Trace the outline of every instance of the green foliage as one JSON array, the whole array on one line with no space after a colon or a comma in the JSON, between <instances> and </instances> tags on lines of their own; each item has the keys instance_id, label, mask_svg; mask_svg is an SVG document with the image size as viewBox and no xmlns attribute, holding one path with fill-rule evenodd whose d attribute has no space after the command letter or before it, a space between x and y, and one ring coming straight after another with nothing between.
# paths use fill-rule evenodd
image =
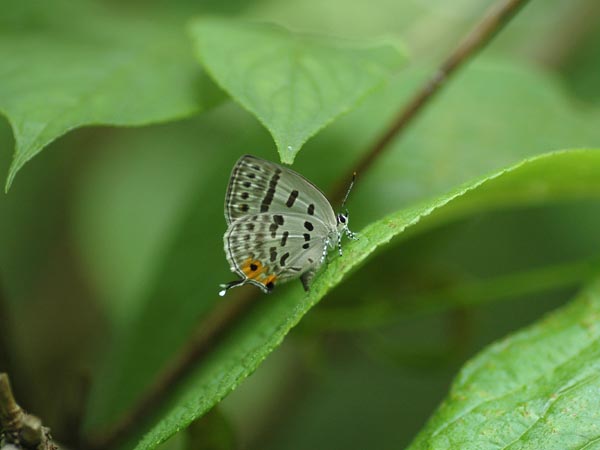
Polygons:
<instances>
[{"instance_id":1,"label":"green foliage","mask_svg":"<svg viewBox=\"0 0 600 450\"><path fill-rule=\"evenodd\" d=\"M159 1L127 4L64 1L46 3L9 1L0 16L0 109L9 123L0 125L1 165L8 168L8 187L23 165L43 150L0 203L0 369L25 368L15 386L23 386L32 409L51 422L54 434L71 447L78 448L72 415L84 403L74 392L80 367L91 368L91 386L82 421L84 437L101 435L129 413L197 335L210 332L221 315L254 289L241 287L220 300L217 285L232 279L223 254L223 198L232 165L244 152L290 164L326 192L352 169L433 69L422 61L445 50L481 12L482 4L465 2L456 8L401 2L357 2L353 9L340 2L245 2L236 17L207 17L218 5ZM146 422L128 429L122 448L152 449L163 443L174 448L199 447L290 448L386 448L417 436L410 448L591 448L598 437L596 410L599 283L592 283L580 297L543 321L487 348L461 370L449 395L421 432L417 431L466 357L573 295L564 286L579 286L598 274L600 173L600 112L573 100L571 93L596 98L593 32L581 44L562 44L561 17L581 10L588 0L578 0L567 5L525 8L512 33L488 50L504 57L479 59L463 69L358 180L349 202L351 229L359 232L360 241L344 243L343 257L332 254L307 295L296 281L260 298L210 344L177 385L165 386L162 401L144 412ZM371 363L339 362L340 355L363 353L376 360L386 351L401 369L433 370L447 363L445 378L426 384L406 402L422 412L399 428L394 410L384 419L366 407L359 412L378 432L341 425L316 443L302 429L295 439L285 420L321 429L333 405L361 405L371 384ZM256 370L256 380L265 377L261 364L281 343L300 321L296 344L312 363L285 363L287 372L259 385L248 402L205 415ZM467 351L459 349L469 324L448 338L437 323L456 316L475 317L491 299L508 306L507 319L481 331ZM578 61L576 70L553 61L570 83L563 85L549 70L527 67L517 57L551 55L560 42L565 61ZM330 402L325 389L307 400L306 422L293 414L299 396L320 382L319 371L328 373L339 390ZM388 399L400 395L395 370L389 368L377 392ZM390 42L397 42L398 23L417 63L401 69L405 57ZM514 229L481 218L502 211L513 215ZM414 318L434 315L435 324L421 330ZM80 130L54 141L71 130L89 125L119 125ZM230 417L246 409L241 425ZM523 50L523 35L537 33ZM295 386L277 391L282 378ZM355 41L326 37L334 32ZM433 349L429 338L445 343ZM188 426L177 440L166 440Z\"/></svg>"},{"instance_id":2,"label":"green foliage","mask_svg":"<svg viewBox=\"0 0 600 450\"><path fill-rule=\"evenodd\" d=\"M597 424L600 417L596 407L600 384L598 373L600 361L600 283L596 281L568 306L550 315L534 325L492 345L475 358L467 363L458 375L447 398L409 448L410 450L448 448L475 449L492 447L506 449L571 449L594 448L600 436Z\"/></svg>"},{"instance_id":3,"label":"green foliage","mask_svg":"<svg viewBox=\"0 0 600 450\"><path fill-rule=\"evenodd\" d=\"M153 18L158 24L113 14L94 3L61 1L50 4L12 1L4 4L0 22L0 58L3 62L0 78L0 110L8 119L13 129L16 143L15 155L8 175L7 188L23 165L56 138L75 128L87 125L145 125L188 116L210 106L218 95L214 86L207 81L192 60L190 46L181 27L172 20ZM78 22L70 21L72 14L79 18Z\"/></svg>"},{"instance_id":4,"label":"green foliage","mask_svg":"<svg viewBox=\"0 0 600 450\"><path fill-rule=\"evenodd\" d=\"M276 144L282 162L291 164L303 144L318 131L341 114L350 110L364 97L387 78L392 71L400 66L402 59L396 50L390 46L367 47L363 45L353 47L347 42L292 33L280 27L269 25L247 24L228 21L203 19L192 23L191 30L198 57L208 72L229 95L255 115L271 133Z\"/></svg>"}]
</instances>

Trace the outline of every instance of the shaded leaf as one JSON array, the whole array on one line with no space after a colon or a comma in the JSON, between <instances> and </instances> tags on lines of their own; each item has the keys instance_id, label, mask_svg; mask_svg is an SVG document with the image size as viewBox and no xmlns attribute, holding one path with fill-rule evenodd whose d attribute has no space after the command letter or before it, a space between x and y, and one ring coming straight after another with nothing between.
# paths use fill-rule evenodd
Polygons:
<instances>
[{"instance_id":1,"label":"shaded leaf","mask_svg":"<svg viewBox=\"0 0 600 450\"><path fill-rule=\"evenodd\" d=\"M182 212L189 208L189 196L206 177L208 170L213 169L223 153L223 142L214 136L215 132L223 133L222 125L209 117L217 111L208 114L204 121L196 119L178 122L159 127L149 127L132 132L128 130L115 130L105 141L103 151L96 155L76 190L75 226L79 245L84 249L83 266L112 323L117 327L122 323L128 324L137 314L140 301L146 300L147 291L155 277L165 271L161 263L164 251L173 245L172 234L179 231ZM195 262L194 279L203 267L199 260ZM225 120L224 116L216 114L219 120ZM220 149L221 153L215 154L212 149ZM219 196L215 201L223 203ZM173 145L176 136L177 146Z\"/></svg>"},{"instance_id":2,"label":"shaded leaf","mask_svg":"<svg viewBox=\"0 0 600 450\"><path fill-rule=\"evenodd\" d=\"M116 15L93 3L64 0L52 4L12 1L4 4L0 22L0 112L6 116L12 127L16 143L14 158L8 175L7 189L21 167L49 143L70 130L86 125L144 125L188 116L214 104L219 94L215 86L206 79L195 63L185 36L176 22L155 16L151 22L132 16Z\"/></svg>"},{"instance_id":3,"label":"shaded leaf","mask_svg":"<svg viewBox=\"0 0 600 450\"><path fill-rule=\"evenodd\" d=\"M276 144L282 162L291 164L304 142L339 115L352 109L358 101L388 78L392 71L400 66L403 60L397 50L390 46L366 47L352 46L347 42L296 34L277 26L211 19L202 19L193 23L190 29L196 48L197 56L214 80L238 102L255 115L271 133Z\"/></svg>"},{"instance_id":4,"label":"shaded leaf","mask_svg":"<svg viewBox=\"0 0 600 450\"><path fill-rule=\"evenodd\" d=\"M600 414L596 406L600 400L600 282L596 281L570 305L554 313L532 326L492 345L464 366L457 377L447 398L409 448L413 450L422 449L478 449L485 448L508 449L573 449L594 448L600 438Z\"/></svg>"},{"instance_id":5,"label":"shaded leaf","mask_svg":"<svg viewBox=\"0 0 600 450\"><path fill-rule=\"evenodd\" d=\"M213 409L202 418L192 423L188 430L189 441L188 450L232 450L236 448L235 437L231 425L224 416L218 409Z\"/></svg>"}]
</instances>

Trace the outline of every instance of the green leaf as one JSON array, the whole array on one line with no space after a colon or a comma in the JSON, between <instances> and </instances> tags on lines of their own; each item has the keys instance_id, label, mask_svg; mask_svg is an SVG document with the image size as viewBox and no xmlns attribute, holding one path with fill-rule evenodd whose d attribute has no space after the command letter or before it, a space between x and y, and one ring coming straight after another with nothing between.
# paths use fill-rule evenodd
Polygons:
<instances>
[{"instance_id":1,"label":"green leaf","mask_svg":"<svg viewBox=\"0 0 600 450\"><path fill-rule=\"evenodd\" d=\"M600 399L600 280L596 280L589 288L568 306L552 314L530 327L492 345L464 366L454 382L449 395L409 448L413 450L424 449L480 449L484 448L505 449L542 449L553 450L595 448L600 440L600 413L597 405Z\"/></svg>"},{"instance_id":2,"label":"green leaf","mask_svg":"<svg viewBox=\"0 0 600 450\"><path fill-rule=\"evenodd\" d=\"M390 46L361 47L333 39L296 34L276 26L212 19L194 21L190 29L196 48L197 56L214 80L238 102L255 115L273 136L282 162L291 164L301 147L309 138L339 115L352 109L361 99L387 79L390 74L401 65L403 59L396 49Z\"/></svg>"},{"instance_id":3,"label":"green leaf","mask_svg":"<svg viewBox=\"0 0 600 450\"><path fill-rule=\"evenodd\" d=\"M147 433L135 449L141 450L151 449L207 411L252 372L269 353L280 344L285 336L313 306L341 281L343 277L393 238L401 234L407 227L428 226L459 214L465 214L474 209L488 208L527 201L536 202L550 199L586 196L600 196L600 150L576 150L551 153L529 159L516 165L467 183L440 197L406 208L367 227L360 233L360 240L346 244L343 257L334 259L317 279L307 295L302 295L299 285L293 286L275 301L260 302L220 345L211 352L170 403L163 418Z\"/></svg>"},{"instance_id":4,"label":"green leaf","mask_svg":"<svg viewBox=\"0 0 600 450\"><path fill-rule=\"evenodd\" d=\"M14 132L16 147L13 161L8 174L7 189L21 167L53 140L72 129L86 125L144 125L188 116L212 105L218 96L217 89L198 68L180 24L164 17L142 17L113 14L97 4L69 0L47 3L14 1L3 4L0 20L0 112L6 116Z\"/></svg>"},{"instance_id":5,"label":"green leaf","mask_svg":"<svg viewBox=\"0 0 600 450\"><path fill-rule=\"evenodd\" d=\"M79 245L86 250L83 267L103 306L104 311L115 326L136 315L139 302L144 300L148 284L159 270L162 251L172 245L171 234L178 230L181 211L188 207L188 195L196 189L198 181L207 178L206 170L219 159L221 154L213 154L210 147L223 149L223 142L214 143L210 130L220 130L220 124L205 116L203 120L178 121L161 127L148 127L132 132L128 130L113 130L110 146L94 158L94 162L85 173L86 180L77 188L75 199L75 228L79 237ZM142 197L153 201L141 201ZM175 149L172 142L178 142Z\"/></svg>"}]
</instances>

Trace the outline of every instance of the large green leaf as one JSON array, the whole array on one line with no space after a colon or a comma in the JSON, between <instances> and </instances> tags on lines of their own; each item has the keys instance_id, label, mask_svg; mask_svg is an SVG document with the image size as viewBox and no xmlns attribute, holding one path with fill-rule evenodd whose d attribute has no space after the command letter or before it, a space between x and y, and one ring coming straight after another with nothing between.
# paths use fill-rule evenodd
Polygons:
<instances>
[{"instance_id":1,"label":"large green leaf","mask_svg":"<svg viewBox=\"0 0 600 450\"><path fill-rule=\"evenodd\" d=\"M173 246L172 234L179 231L182 211L189 209L189 195L210 179L209 173L222 161L235 158L228 155L228 145L242 146L236 137L227 144L221 136L229 118L215 110L204 117L136 130L115 130L105 144L106 148L96 156L84 175L84 180L76 189L75 229L79 231L79 245L85 249L82 266L113 324L128 323L135 316L141 302L147 301L147 291L153 278L162 279L168 272L162 265L163 252ZM195 262L190 261L190 285L203 269L202 259L194 258ZM181 264L176 268L181 278L186 264L179 258ZM212 222L220 234L220 213ZM210 201L216 204L223 204L220 194ZM200 245L198 250L208 251ZM208 228L204 228L209 238Z\"/></svg>"},{"instance_id":2,"label":"large green leaf","mask_svg":"<svg viewBox=\"0 0 600 450\"><path fill-rule=\"evenodd\" d=\"M571 304L528 328L492 345L467 364L458 375L447 398L409 448L413 450L424 449L539 449L556 450L597 448L600 441L600 413L597 406L600 401L600 281L596 281Z\"/></svg>"},{"instance_id":3,"label":"large green leaf","mask_svg":"<svg viewBox=\"0 0 600 450\"><path fill-rule=\"evenodd\" d=\"M296 34L274 25L263 25L212 19L202 19L193 23L190 29L200 61L218 84L222 87L238 102L254 114L271 133L279 151L281 161L291 164L302 145L313 135L339 115L352 109L360 99L387 79L393 70L399 67L403 59L396 49L390 46L352 46L348 43L327 38Z\"/></svg>"},{"instance_id":4,"label":"large green leaf","mask_svg":"<svg viewBox=\"0 0 600 450\"><path fill-rule=\"evenodd\" d=\"M216 98L216 87L207 80L195 62L185 35L178 21L155 17L151 21L129 14L114 14L93 3L68 0L49 3L11 1L3 3L0 21L0 112L6 116L12 126L16 143L14 158L8 175L7 188L21 167L51 141L77 127L93 124L122 125L143 125L187 116L208 107Z\"/></svg>"},{"instance_id":5,"label":"large green leaf","mask_svg":"<svg viewBox=\"0 0 600 450\"><path fill-rule=\"evenodd\" d=\"M470 210L495 207L527 201L585 196L600 196L600 150L581 150L551 153L525 161L517 165L468 183L443 196L402 210L375 223L362 230L360 240L347 245L343 257L332 261L322 275L318 277L307 295L302 295L299 286L294 286L276 300L260 302L250 313L210 355L181 388L168 407L165 415L140 442L136 449L151 449L207 411L252 372L269 353L280 344L284 337L312 307L340 282L347 273L354 269L380 247L411 226L430 226L433 221L448 220L448 215L465 214Z\"/></svg>"}]
</instances>

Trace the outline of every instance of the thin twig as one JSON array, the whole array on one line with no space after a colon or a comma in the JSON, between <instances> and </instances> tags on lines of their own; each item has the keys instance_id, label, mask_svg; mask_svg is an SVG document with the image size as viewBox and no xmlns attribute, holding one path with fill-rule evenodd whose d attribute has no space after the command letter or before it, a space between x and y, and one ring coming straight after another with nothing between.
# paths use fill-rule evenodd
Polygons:
<instances>
[{"instance_id":1,"label":"thin twig","mask_svg":"<svg viewBox=\"0 0 600 450\"><path fill-rule=\"evenodd\" d=\"M165 399L167 395L223 336L245 315L258 296L250 294L237 301L224 303L209 317L204 319L200 328L203 332L188 343L181 353L146 392L137 404L109 429L89 441L86 448L95 449L113 448L117 443L141 425L148 412ZM365 158L357 165L356 172L365 173L388 145L434 95L453 72L479 49L485 45L509 20L527 0L508 0L499 3L493 7L480 23L463 41L444 63L432 78L412 99L389 128L366 154ZM337 191L337 195L332 197L341 199L347 187L347 182L353 175L343 177L344 183Z\"/></svg>"},{"instance_id":2,"label":"thin twig","mask_svg":"<svg viewBox=\"0 0 600 450\"><path fill-rule=\"evenodd\" d=\"M401 134L411 122L440 90L444 84L457 69L462 66L492 39L529 0L502 0L491 6L482 19L466 36L432 76L415 94L401 110L391 125L374 143L359 162L352 168L351 172L357 172L359 176L368 171L371 166L389 146L391 142ZM351 173L341 178L335 189L331 199L337 201L343 197L348 180L352 177Z\"/></svg>"}]
</instances>

